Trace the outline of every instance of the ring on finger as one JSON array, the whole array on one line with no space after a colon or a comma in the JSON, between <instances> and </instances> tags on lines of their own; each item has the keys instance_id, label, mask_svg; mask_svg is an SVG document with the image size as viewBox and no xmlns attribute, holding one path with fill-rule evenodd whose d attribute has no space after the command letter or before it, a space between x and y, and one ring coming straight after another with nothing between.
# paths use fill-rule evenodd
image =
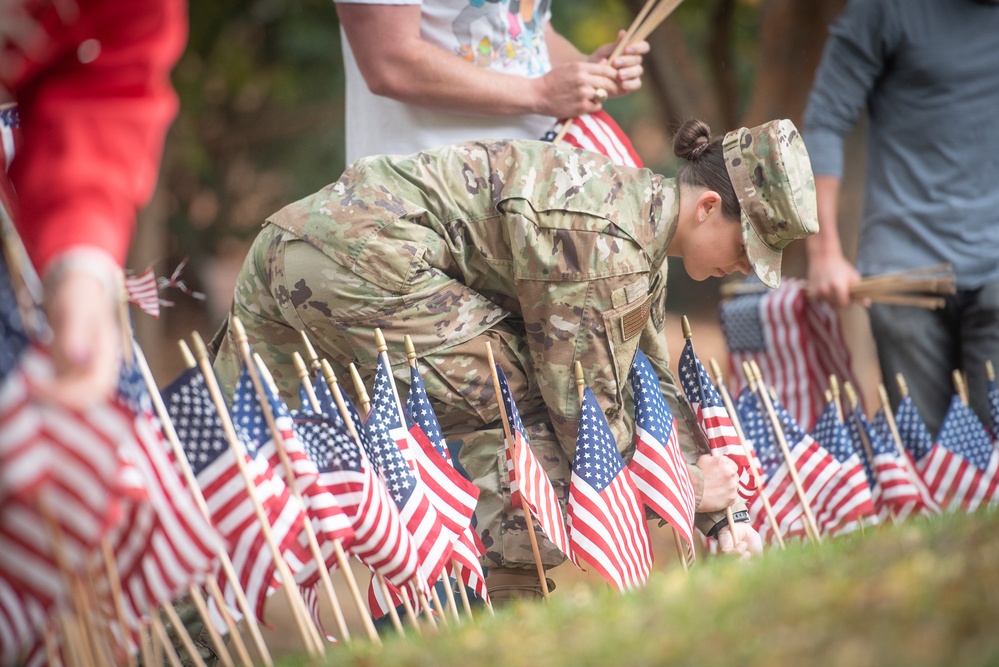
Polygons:
<instances>
[{"instance_id":1,"label":"ring on finger","mask_svg":"<svg viewBox=\"0 0 999 667\"><path fill-rule=\"evenodd\" d=\"M608 94L606 90L602 88L597 88L594 95L594 100L600 103L605 102L608 98Z\"/></svg>"}]
</instances>

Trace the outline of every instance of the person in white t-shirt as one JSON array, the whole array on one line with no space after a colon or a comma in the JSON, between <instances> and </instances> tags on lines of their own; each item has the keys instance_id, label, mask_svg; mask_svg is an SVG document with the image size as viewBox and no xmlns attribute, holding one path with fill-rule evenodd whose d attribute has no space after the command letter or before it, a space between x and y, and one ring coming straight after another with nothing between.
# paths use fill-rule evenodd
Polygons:
<instances>
[{"instance_id":1,"label":"person in white t-shirt","mask_svg":"<svg viewBox=\"0 0 999 667\"><path fill-rule=\"evenodd\" d=\"M346 83L346 161L379 154L406 154L440 145L476 139L540 139L559 117L572 117L600 110L605 99L637 90L641 85L642 57L650 48L644 40L631 46L612 63L606 62L615 44L606 44L587 57L550 26L550 0L336 0L341 25Z\"/></svg>"}]
</instances>

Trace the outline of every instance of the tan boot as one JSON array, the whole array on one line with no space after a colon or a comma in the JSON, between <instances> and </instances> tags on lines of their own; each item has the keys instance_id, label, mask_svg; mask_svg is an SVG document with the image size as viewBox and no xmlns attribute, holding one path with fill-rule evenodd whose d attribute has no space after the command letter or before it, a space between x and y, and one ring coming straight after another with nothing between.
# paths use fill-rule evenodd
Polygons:
<instances>
[{"instance_id":1,"label":"tan boot","mask_svg":"<svg viewBox=\"0 0 999 667\"><path fill-rule=\"evenodd\" d=\"M491 601L494 606L501 606L520 599L535 600L543 599L544 594L536 569L489 568L485 581ZM550 593L556 587L551 579L545 578Z\"/></svg>"}]
</instances>

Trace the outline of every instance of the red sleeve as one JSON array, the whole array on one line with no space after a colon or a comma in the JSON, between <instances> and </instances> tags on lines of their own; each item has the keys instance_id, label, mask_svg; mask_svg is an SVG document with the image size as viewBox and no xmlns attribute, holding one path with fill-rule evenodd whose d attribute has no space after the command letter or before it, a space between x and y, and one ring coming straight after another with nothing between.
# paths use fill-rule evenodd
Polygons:
<instances>
[{"instance_id":1,"label":"red sleeve","mask_svg":"<svg viewBox=\"0 0 999 667\"><path fill-rule=\"evenodd\" d=\"M165 133L178 108L168 74L182 51L187 32L186 6L183 0L78 0L78 18L62 23L49 8L39 17L49 35L42 53L6 52L8 84L19 105L24 142L9 171L19 198L19 231L38 272L43 273L50 260L61 252L78 245L98 246L123 263L139 209L149 201L155 185Z\"/></svg>"}]
</instances>

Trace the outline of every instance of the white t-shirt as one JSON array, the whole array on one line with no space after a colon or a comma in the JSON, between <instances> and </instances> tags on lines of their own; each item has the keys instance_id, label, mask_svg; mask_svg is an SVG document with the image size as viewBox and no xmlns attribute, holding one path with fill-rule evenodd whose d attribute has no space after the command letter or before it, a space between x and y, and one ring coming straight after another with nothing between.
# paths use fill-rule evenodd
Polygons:
<instances>
[{"instance_id":1,"label":"white t-shirt","mask_svg":"<svg viewBox=\"0 0 999 667\"><path fill-rule=\"evenodd\" d=\"M389 98L372 94L364 81L346 37L341 30L343 55L346 78L346 158L348 163L363 157L380 154L406 154L440 145L472 140L495 138L514 139L538 139L555 124L555 118L540 115L492 116L453 113L401 103ZM548 0L361 0L349 0L358 4L421 4L421 38L494 71L529 77L539 77L551 69L544 33L550 14Z\"/></svg>"}]
</instances>

